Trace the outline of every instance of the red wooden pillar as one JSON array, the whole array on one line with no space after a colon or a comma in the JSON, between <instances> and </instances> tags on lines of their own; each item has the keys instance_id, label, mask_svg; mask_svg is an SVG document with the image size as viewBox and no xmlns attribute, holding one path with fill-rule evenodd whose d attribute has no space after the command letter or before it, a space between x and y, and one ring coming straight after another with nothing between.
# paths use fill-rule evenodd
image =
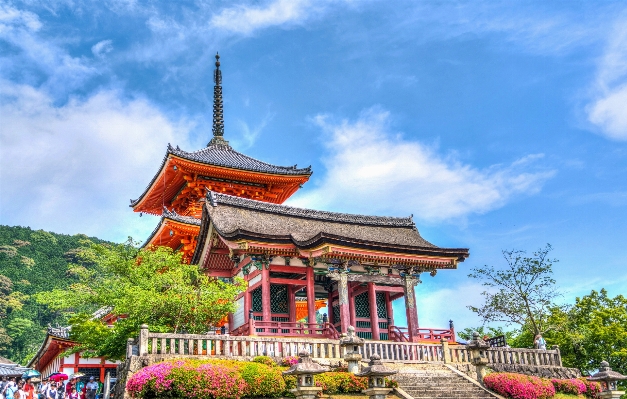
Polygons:
<instances>
[{"instance_id":1,"label":"red wooden pillar","mask_svg":"<svg viewBox=\"0 0 627 399\"><path fill-rule=\"evenodd\" d=\"M340 313L340 325L341 333L347 333L350 320L350 312L348 286L347 278L346 274L341 274L338 283L338 294L339 296L338 301Z\"/></svg>"},{"instance_id":2,"label":"red wooden pillar","mask_svg":"<svg viewBox=\"0 0 627 399\"><path fill-rule=\"evenodd\" d=\"M355 303L355 299L353 294L354 292L354 283L348 283L348 291L349 295L348 295L350 314L350 324L354 327L356 327L356 316Z\"/></svg>"},{"instance_id":3,"label":"red wooden pillar","mask_svg":"<svg viewBox=\"0 0 627 399\"><path fill-rule=\"evenodd\" d=\"M327 312L329 323L332 325L334 325L336 321L334 320L333 303L333 292L331 289L328 294L327 307Z\"/></svg>"},{"instance_id":4,"label":"red wooden pillar","mask_svg":"<svg viewBox=\"0 0 627 399\"><path fill-rule=\"evenodd\" d=\"M415 286L418 282L418 279L411 277L404 277L404 283L405 305L406 309L407 323L409 339L410 342L417 342L418 340L417 332L418 326L418 319L415 295Z\"/></svg>"},{"instance_id":5,"label":"red wooden pillar","mask_svg":"<svg viewBox=\"0 0 627 399\"><path fill-rule=\"evenodd\" d=\"M289 285L287 289L288 289L288 306L289 318L289 322L296 322L296 304L295 287L291 285Z\"/></svg>"},{"instance_id":6,"label":"red wooden pillar","mask_svg":"<svg viewBox=\"0 0 627 399\"><path fill-rule=\"evenodd\" d=\"M261 284L262 290L262 307L263 321L267 322L271 322L271 308L270 279L270 274L269 269L262 265L262 274L261 272L262 280Z\"/></svg>"},{"instance_id":7,"label":"red wooden pillar","mask_svg":"<svg viewBox=\"0 0 627 399\"><path fill-rule=\"evenodd\" d=\"M393 307L392 304L391 296L389 292L385 292L387 315L389 322L390 320L390 325L389 324L388 326L388 330L390 326L391 325L394 325Z\"/></svg>"},{"instance_id":8,"label":"red wooden pillar","mask_svg":"<svg viewBox=\"0 0 627 399\"><path fill-rule=\"evenodd\" d=\"M315 296L315 290L314 271L313 267L307 267L306 281L307 283L306 289L308 314L308 322L311 328L315 328L314 326L316 322Z\"/></svg>"},{"instance_id":9,"label":"red wooden pillar","mask_svg":"<svg viewBox=\"0 0 627 399\"><path fill-rule=\"evenodd\" d=\"M380 340L379 321L377 309L377 302L375 284L371 282L367 283L368 291L369 304L370 314L370 318L372 337L373 340Z\"/></svg>"}]
</instances>

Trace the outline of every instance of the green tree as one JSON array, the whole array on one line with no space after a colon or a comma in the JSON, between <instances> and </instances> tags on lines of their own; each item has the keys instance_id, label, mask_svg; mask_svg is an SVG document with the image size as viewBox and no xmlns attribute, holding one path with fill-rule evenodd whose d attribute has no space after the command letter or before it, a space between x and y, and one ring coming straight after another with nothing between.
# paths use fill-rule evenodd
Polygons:
<instances>
[{"instance_id":1,"label":"green tree","mask_svg":"<svg viewBox=\"0 0 627 399\"><path fill-rule=\"evenodd\" d=\"M27 296L18 291L13 291L13 283L9 278L3 275L0 275L0 320L4 320L14 311L22 309L24 301L28 298ZM7 334L6 328L0 327L0 350L4 350L8 349L13 340L10 334Z\"/></svg>"},{"instance_id":2,"label":"green tree","mask_svg":"<svg viewBox=\"0 0 627 399\"><path fill-rule=\"evenodd\" d=\"M124 358L127 338L137 335L140 325L146 323L155 331L202 333L218 323L227 313L235 311L234 297L244 289L243 281L237 279L234 283L207 276L198 266L182 263L180 254L166 247L138 249L130 241L121 245L93 244L79 252L80 262L68 271L79 280L65 289L59 289L37 294L37 300L51 309L68 312L72 317L70 321L72 328L71 337L80 343L73 351L88 351L94 355L117 359ZM99 308L119 319L112 327L108 327L98 318L93 318L92 313ZM84 264L92 265L88 269Z\"/></svg>"},{"instance_id":3,"label":"green tree","mask_svg":"<svg viewBox=\"0 0 627 399\"><path fill-rule=\"evenodd\" d=\"M482 268L474 268L469 276L483 281L483 285L490 288L482 293L485 299L484 304L478 307L468 305L468 308L483 318L484 322L504 322L508 324L518 324L523 331L529 329L534 334L543 333L555 327L549 320L551 309L556 307L555 300L560 294L555 287L555 281L552 276L552 266L557 260L547 258L552 248L548 243L545 248L541 248L530 257L526 257L526 252L520 250L502 251L506 263L504 268L497 268L487 265Z\"/></svg>"},{"instance_id":4,"label":"green tree","mask_svg":"<svg viewBox=\"0 0 627 399\"><path fill-rule=\"evenodd\" d=\"M515 338L518 332L516 331L506 331L501 327L496 327L496 328L488 326L481 326L476 328L466 328L463 330L457 332L457 335L464 340L469 341L472 339L472 333L476 331L482 337L487 335L488 337L493 338L501 335L505 337L509 345L511 346L511 343Z\"/></svg>"},{"instance_id":5,"label":"green tree","mask_svg":"<svg viewBox=\"0 0 627 399\"><path fill-rule=\"evenodd\" d=\"M578 368L585 373L589 373L597 369L602 360L609 361L613 369L627 375L627 299L622 294L610 299L605 288L598 292L593 290L590 294L576 299L575 304L565 309L555 309L551 316L558 323L563 323L563 327L547 334L547 341L558 344L560 348L564 365Z\"/></svg>"}]
</instances>

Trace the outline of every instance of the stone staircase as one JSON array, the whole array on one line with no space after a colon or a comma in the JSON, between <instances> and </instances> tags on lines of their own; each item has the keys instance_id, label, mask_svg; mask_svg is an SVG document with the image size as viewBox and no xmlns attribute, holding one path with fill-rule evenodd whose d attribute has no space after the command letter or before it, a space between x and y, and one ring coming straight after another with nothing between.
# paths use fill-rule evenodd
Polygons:
<instances>
[{"instance_id":1,"label":"stone staircase","mask_svg":"<svg viewBox=\"0 0 627 399\"><path fill-rule=\"evenodd\" d=\"M399 370L398 374L392 377L399 383L399 387L414 399L451 399L500 398L478 386L461 375L453 371L442 364L432 364L418 364Z\"/></svg>"}]
</instances>

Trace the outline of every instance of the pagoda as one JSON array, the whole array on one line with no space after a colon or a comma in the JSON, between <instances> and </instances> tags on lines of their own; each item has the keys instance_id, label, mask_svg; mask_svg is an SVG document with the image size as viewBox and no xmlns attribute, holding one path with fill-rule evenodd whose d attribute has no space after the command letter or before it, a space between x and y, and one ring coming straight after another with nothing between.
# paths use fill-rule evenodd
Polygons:
<instances>
[{"instance_id":1,"label":"pagoda","mask_svg":"<svg viewBox=\"0 0 627 399\"><path fill-rule=\"evenodd\" d=\"M338 213L287 206L282 204L311 177L311 169L271 165L234 151L224 138L224 128L220 63L217 55L214 76L213 137L206 148L190 153L169 145L160 168L142 195L130 203L134 211L162 215L159 223L144 245L166 245L182 253L184 261L198 265L211 276L228 281L240 276L247 284L247 289L236 298L237 311L224 320L224 332L233 335L298 336L306 334L312 338L336 338L353 326L358 336L365 339L417 342L456 341L452 321L445 329L419 327L415 290L423 272L435 277L439 269L454 269L470 255L467 248L440 248L422 237L411 217L386 217ZM404 297L407 327L395 326L392 301ZM329 312L318 319L317 311L326 306Z\"/></svg>"},{"instance_id":2,"label":"pagoda","mask_svg":"<svg viewBox=\"0 0 627 399\"><path fill-rule=\"evenodd\" d=\"M209 190L234 196L279 204L286 200L308 180L312 173L310 167L304 168L277 166L260 161L235 151L224 138L224 127L221 66L217 54L214 75L213 137L206 147L198 151L188 152L168 145L167 150L160 168L139 198L131 201L131 207L137 212L162 216L161 221L144 245L165 245L182 252L184 261L189 261L194 251L200 224L202 205Z\"/></svg>"}]
</instances>

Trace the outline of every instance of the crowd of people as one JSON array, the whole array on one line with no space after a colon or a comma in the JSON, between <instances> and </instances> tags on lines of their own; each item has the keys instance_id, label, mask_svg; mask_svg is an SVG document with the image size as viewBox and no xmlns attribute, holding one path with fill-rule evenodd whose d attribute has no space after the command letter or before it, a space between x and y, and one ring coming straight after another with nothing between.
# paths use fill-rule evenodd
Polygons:
<instances>
[{"instance_id":1,"label":"crowd of people","mask_svg":"<svg viewBox=\"0 0 627 399\"><path fill-rule=\"evenodd\" d=\"M40 384L36 385L31 382L32 378L20 379L3 377L0 383L0 399L96 399L101 390L101 384L95 381L94 377L89 377L89 382L85 383L78 378L71 378L66 384L62 381L43 380Z\"/></svg>"}]
</instances>

